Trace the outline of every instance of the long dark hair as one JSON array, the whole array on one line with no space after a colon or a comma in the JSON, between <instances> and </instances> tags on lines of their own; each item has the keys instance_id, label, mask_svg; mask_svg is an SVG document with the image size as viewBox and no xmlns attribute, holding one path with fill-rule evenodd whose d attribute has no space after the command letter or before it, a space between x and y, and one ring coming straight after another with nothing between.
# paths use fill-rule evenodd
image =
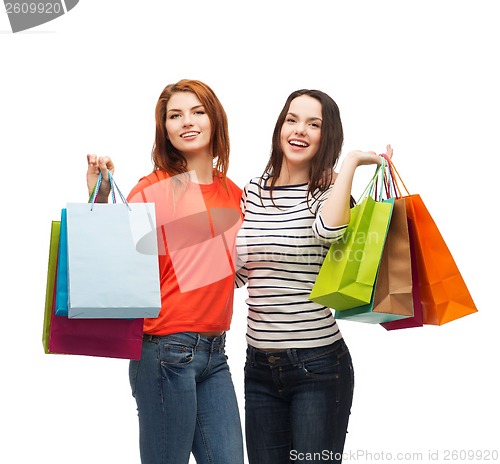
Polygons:
<instances>
[{"instance_id":1,"label":"long dark hair","mask_svg":"<svg viewBox=\"0 0 500 464\"><path fill-rule=\"evenodd\" d=\"M155 170L162 169L172 176L187 172L187 161L181 152L175 148L167 138L167 133L165 125L166 119L166 107L172 95L177 92L191 92L195 94L202 104L210 120L212 129L211 138L211 152L214 159L214 167L220 173L220 177L224 181L228 170L230 146L227 116L222 105L212 89L201 81L184 79L174 84L167 85L162 92L158 100L155 111L156 130L154 145L152 151L152 159Z\"/></svg>"},{"instance_id":2,"label":"long dark hair","mask_svg":"<svg viewBox=\"0 0 500 464\"><path fill-rule=\"evenodd\" d=\"M338 106L332 98L324 92L317 90L301 89L293 92L289 95L281 112L278 117L273 133L271 154L264 173L271 176L269 184L271 197L273 188L281 172L283 161L283 152L280 141L280 134L292 101L299 96L306 95L316 99L322 104L322 119L320 145L318 151L311 162L309 175L308 198L312 197L318 188L320 192L324 191L332 184L332 172L338 161L344 139L343 130Z\"/></svg>"}]
</instances>

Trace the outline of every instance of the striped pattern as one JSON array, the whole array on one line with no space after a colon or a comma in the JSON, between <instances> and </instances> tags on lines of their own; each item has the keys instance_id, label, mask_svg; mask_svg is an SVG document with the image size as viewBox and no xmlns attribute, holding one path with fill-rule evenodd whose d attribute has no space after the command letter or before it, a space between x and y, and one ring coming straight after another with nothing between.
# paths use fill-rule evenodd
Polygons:
<instances>
[{"instance_id":1,"label":"striped pattern","mask_svg":"<svg viewBox=\"0 0 500 464\"><path fill-rule=\"evenodd\" d=\"M264 179L255 178L245 187L242 198L242 208L245 218L237 239L237 248L240 268L238 272L236 285L240 287L248 283L248 295L247 342L258 349L279 349L315 347L329 344L341 338L341 334L330 309L309 300L310 292L330 244L340 239L345 232L346 226L335 228L326 227L321 216L321 206L330 193L330 189L307 202L307 184L293 185L273 188L274 206Z\"/></svg>"}]
</instances>

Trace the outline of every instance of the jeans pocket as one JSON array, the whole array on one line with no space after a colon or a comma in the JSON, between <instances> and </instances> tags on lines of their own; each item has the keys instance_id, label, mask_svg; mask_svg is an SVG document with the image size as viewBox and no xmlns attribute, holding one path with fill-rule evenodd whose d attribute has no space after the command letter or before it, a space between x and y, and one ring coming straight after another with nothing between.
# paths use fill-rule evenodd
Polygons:
<instances>
[{"instance_id":1,"label":"jeans pocket","mask_svg":"<svg viewBox=\"0 0 500 464\"><path fill-rule=\"evenodd\" d=\"M160 361L162 365L166 365L172 367L182 367L187 365L192 362L194 355L194 348L190 346L186 346L175 344L167 344L162 345L160 356Z\"/></svg>"},{"instance_id":2,"label":"jeans pocket","mask_svg":"<svg viewBox=\"0 0 500 464\"><path fill-rule=\"evenodd\" d=\"M307 377L320 378L338 378L340 371L340 362L337 353L333 352L307 361L303 363L302 367Z\"/></svg>"},{"instance_id":3,"label":"jeans pocket","mask_svg":"<svg viewBox=\"0 0 500 464\"><path fill-rule=\"evenodd\" d=\"M302 367L307 377L322 378L328 378L330 379L339 377L339 363L337 359L331 359L331 355L327 358L329 359L323 358L312 359L304 363Z\"/></svg>"}]
</instances>

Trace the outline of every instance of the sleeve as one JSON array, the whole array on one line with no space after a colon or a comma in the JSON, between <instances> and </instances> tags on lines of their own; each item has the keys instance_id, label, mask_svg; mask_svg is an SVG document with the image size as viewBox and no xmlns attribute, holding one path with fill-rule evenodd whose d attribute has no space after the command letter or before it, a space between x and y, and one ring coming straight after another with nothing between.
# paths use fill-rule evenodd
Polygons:
<instances>
[{"instance_id":1,"label":"sleeve","mask_svg":"<svg viewBox=\"0 0 500 464\"><path fill-rule=\"evenodd\" d=\"M240 288L244 286L248 283L248 270L245 266L245 263L241 259L238 254L236 265L235 283L234 288ZM246 203L248 195L248 189L250 184L247 184L244 188L242 192L240 202L240 206L243 217L244 217L246 209Z\"/></svg>"},{"instance_id":2,"label":"sleeve","mask_svg":"<svg viewBox=\"0 0 500 464\"><path fill-rule=\"evenodd\" d=\"M230 193L232 198L236 204L240 205L241 198L242 194L242 189L237 185L230 179L226 177L226 183L229 189L230 189Z\"/></svg>"},{"instance_id":3,"label":"sleeve","mask_svg":"<svg viewBox=\"0 0 500 464\"><path fill-rule=\"evenodd\" d=\"M327 190L323 192L315 203L315 219L312 226L313 232L316 238L320 241L331 244L340 241L344 235L348 224L343 225L336 227L330 227L325 224L321 212L324 204L330 194L332 187L330 186Z\"/></svg>"},{"instance_id":4,"label":"sleeve","mask_svg":"<svg viewBox=\"0 0 500 464\"><path fill-rule=\"evenodd\" d=\"M245 215L247 198L248 196L248 190L249 184L247 184L244 188L241 195L240 204L240 208L243 216Z\"/></svg>"},{"instance_id":5,"label":"sleeve","mask_svg":"<svg viewBox=\"0 0 500 464\"><path fill-rule=\"evenodd\" d=\"M244 266L240 268L239 267L235 275L235 281L234 288L241 288L245 286L248 282L248 272L247 268Z\"/></svg>"}]
</instances>

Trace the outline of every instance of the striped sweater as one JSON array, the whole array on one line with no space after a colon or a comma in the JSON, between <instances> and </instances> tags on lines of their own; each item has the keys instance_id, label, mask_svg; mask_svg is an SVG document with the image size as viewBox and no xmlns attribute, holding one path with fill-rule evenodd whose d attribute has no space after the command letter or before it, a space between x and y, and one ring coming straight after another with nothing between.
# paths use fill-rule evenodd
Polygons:
<instances>
[{"instance_id":1,"label":"striped sweater","mask_svg":"<svg viewBox=\"0 0 500 464\"><path fill-rule=\"evenodd\" d=\"M236 284L239 288L248 283L248 294L247 341L249 345L261 349L279 349L316 347L330 344L342 337L336 322L330 309L309 300L309 294L331 243L341 239L347 227L327 228L322 219L321 208L331 189L307 200L307 184L291 185L273 188L273 200L265 178L253 178L245 187L242 197L242 210L244 214L244 221L237 238L237 249L240 268L237 273Z\"/></svg>"}]
</instances>

